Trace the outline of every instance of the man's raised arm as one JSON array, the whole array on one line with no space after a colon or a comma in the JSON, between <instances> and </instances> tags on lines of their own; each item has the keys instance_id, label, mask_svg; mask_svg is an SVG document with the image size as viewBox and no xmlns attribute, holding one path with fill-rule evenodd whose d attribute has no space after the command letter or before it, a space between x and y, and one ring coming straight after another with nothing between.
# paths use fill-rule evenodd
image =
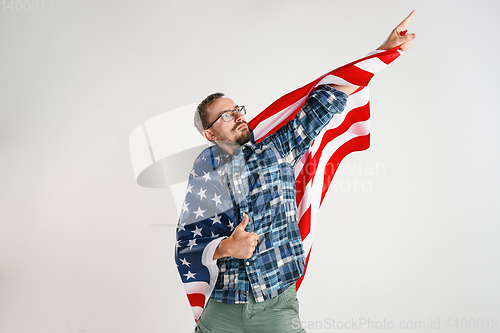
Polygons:
<instances>
[{"instance_id":1,"label":"man's raised arm","mask_svg":"<svg viewBox=\"0 0 500 333\"><path fill-rule=\"evenodd\" d=\"M416 10L413 10L397 27L393 29L387 39L377 50L388 50L399 45L401 51L405 51L409 49L411 41L416 38L416 33L407 34L406 28L409 23L416 14ZM353 86L339 85L331 84L330 86L349 95L355 92L360 86Z\"/></svg>"}]
</instances>

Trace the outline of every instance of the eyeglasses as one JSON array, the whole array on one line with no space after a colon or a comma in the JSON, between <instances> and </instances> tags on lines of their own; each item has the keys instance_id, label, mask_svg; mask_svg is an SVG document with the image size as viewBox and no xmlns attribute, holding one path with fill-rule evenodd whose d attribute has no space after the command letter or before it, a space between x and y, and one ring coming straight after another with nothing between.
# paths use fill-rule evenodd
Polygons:
<instances>
[{"instance_id":1,"label":"eyeglasses","mask_svg":"<svg viewBox=\"0 0 500 333\"><path fill-rule=\"evenodd\" d=\"M226 111L219 115L206 129L208 129L221 117L224 122L228 122L234 119L234 114L236 113L240 113L241 115L245 115L246 113L246 111L245 106L236 106L236 108L235 109Z\"/></svg>"}]
</instances>

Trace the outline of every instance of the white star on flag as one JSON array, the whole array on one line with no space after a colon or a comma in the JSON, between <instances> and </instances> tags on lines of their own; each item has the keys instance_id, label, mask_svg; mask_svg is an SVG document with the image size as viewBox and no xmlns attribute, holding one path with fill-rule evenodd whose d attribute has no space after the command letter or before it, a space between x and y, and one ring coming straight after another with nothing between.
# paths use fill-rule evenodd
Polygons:
<instances>
[{"instance_id":1,"label":"white star on flag","mask_svg":"<svg viewBox=\"0 0 500 333\"><path fill-rule=\"evenodd\" d=\"M196 194L200 196L200 200L201 200L205 197L206 198L205 194L206 190L204 190L201 188L200 187L200 191Z\"/></svg>"},{"instance_id":2,"label":"white star on flag","mask_svg":"<svg viewBox=\"0 0 500 333\"><path fill-rule=\"evenodd\" d=\"M181 210L182 208L182 213L187 212L185 211L189 211L187 207L190 203L188 203L184 202L182 207Z\"/></svg>"},{"instance_id":3,"label":"white star on flag","mask_svg":"<svg viewBox=\"0 0 500 333\"><path fill-rule=\"evenodd\" d=\"M182 261L182 265L185 265L189 267L190 265L190 264L185 258L183 259L179 259Z\"/></svg>"},{"instance_id":4,"label":"white star on flag","mask_svg":"<svg viewBox=\"0 0 500 333\"><path fill-rule=\"evenodd\" d=\"M216 206L218 205L216 204L220 204L218 203L222 204L221 199L220 201L221 195L217 196L216 192L215 194L214 192L214 198L212 199L211 200L215 202Z\"/></svg>"},{"instance_id":5,"label":"white star on flag","mask_svg":"<svg viewBox=\"0 0 500 333\"><path fill-rule=\"evenodd\" d=\"M178 226L178 231L184 230L185 232L185 227L183 227L187 224L185 223L179 223Z\"/></svg>"},{"instance_id":6,"label":"white star on flag","mask_svg":"<svg viewBox=\"0 0 500 333\"><path fill-rule=\"evenodd\" d=\"M203 213L207 210L201 210L200 206L198 209L198 210L193 212L195 215L196 213L196 218L200 217L198 216L204 217Z\"/></svg>"},{"instance_id":7,"label":"white star on flag","mask_svg":"<svg viewBox=\"0 0 500 333\"><path fill-rule=\"evenodd\" d=\"M194 168L190 173L193 177L194 178L198 177L197 176L197 173L196 175Z\"/></svg>"},{"instance_id":8,"label":"white star on flag","mask_svg":"<svg viewBox=\"0 0 500 333\"><path fill-rule=\"evenodd\" d=\"M189 270L187 274L184 274L182 275L186 276L187 280L189 280L191 278L195 279L194 275L198 274L196 273L191 273Z\"/></svg>"},{"instance_id":9,"label":"white star on flag","mask_svg":"<svg viewBox=\"0 0 500 333\"><path fill-rule=\"evenodd\" d=\"M221 225L221 216L219 215L215 215L215 217L213 218L209 218L213 221L212 225L216 223L220 223Z\"/></svg>"},{"instance_id":10,"label":"white star on flag","mask_svg":"<svg viewBox=\"0 0 500 333\"><path fill-rule=\"evenodd\" d=\"M193 231L190 232L194 233L193 238L195 238L198 234L201 238L202 234L201 235L202 228L198 228L198 226L195 226L196 229Z\"/></svg>"},{"instance_id":11,"label":"white star on flag","mask_svg":"<svg viewBox=\"0 0 500 333\"><path fill-rule=\"evenodd\" d=\"M206 181L211 180L210 175L210 173L203 171L204 172L204 176L203 177L205 180L205 182L208 182Z\"/></svg>"},{"instance_id":12,"label":"white star on flag","mask_svg":"<svg viewBox=\"0 0 500 333\"><path fill-rule=\"evenodd\" d=\"M229 222L228 225L231 229L229 230L232 231L234 230L234 226L233 222Z\"/></svg>"},{"instance_id":13,"label":"white star on flag","mask_svg":"<svg viewBox=\"0 0 500 333\"><path fill-rule=\"evenodd\" d=\"M211 237L219 237L219 234L215 234L212 232L210 233L212 233Z\"/></svg>"},{"instance_id":14,"label":"white star on flag","mask_svg":"<svg viewBox=\"0 0 500 333\"><path fill-rule=\"evenodd\" d=\"M192 188L195 186L193 185L188 185L187 189L186 190L186 195L188 193L192 193Z\"/></svg>"},{"instance_id":15,"label":"white star on flag","mask_svg":"<svg viewBox=\"0 0 500 333\"><path fill-rule=\"evenodd\" d=\"M193 246L197 245L196 242L196 240L194 239L190 240L189 241L189 242L187 246L191 247L190 248L190 250L191 250Z\"/></svg>"}]
</instances>

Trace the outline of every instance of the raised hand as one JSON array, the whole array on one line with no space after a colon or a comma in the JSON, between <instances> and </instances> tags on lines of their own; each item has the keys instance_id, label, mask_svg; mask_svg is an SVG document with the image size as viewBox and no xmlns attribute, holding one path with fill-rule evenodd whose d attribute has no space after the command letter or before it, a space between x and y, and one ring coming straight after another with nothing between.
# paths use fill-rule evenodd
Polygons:
<instances>
[{"instance_id":1,"label":"raised hand","mask_svg":"<svg viewBox=\"0 0 500 333\"><path fill-rule=\"evenodd\" d=\"M245 214L244 218L238 226L234 230L230 237L221 241L214 254L213 259L214 260L224 257L232 257L240 259L246 259L250 258L255 250L255 248L258 243L259 236L255 233L250 233L244 230L249 221L248 215Z\"/></svg>"},{"instance_id":2,"label":"raised hand","mask_svg":"<svg viewBox=\"0 0 500 333\"><path fill-rule=\"evenodd\" d=\"M406 28L409 23L416 14L416 10L413 10L397 27L393 29L386 41L377 49L380 50L387 50L397 46L401 45L399 49L402 51L407 51L410 47L410 42L417 37L415 33L407 34Z\"/></svg>"}]
</instances>

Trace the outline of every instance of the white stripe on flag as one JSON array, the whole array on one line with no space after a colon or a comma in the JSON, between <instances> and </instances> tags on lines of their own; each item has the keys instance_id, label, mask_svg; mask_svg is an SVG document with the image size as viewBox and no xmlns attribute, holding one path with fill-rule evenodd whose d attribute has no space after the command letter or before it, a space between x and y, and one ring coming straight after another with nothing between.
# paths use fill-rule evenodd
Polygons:
<instances>
[{"instance_id":1,"label":"white stripe on flag","mask_svg":"<svg viewBox=\"0 0 500 333\"><path fill-rule=\"evenodd\" d=\"M202 313L204 308L198 306L194 306L192 307L191 307L193 314L196 320L201 316L201 312Z\"/></svg>"},{"instance_id":2,"label":"white stripe on flag","mask_svg":"<svg viewBox=\"0 0 500 333\"><path fill-rule=\"evenodd\" d=\"M302 212L302 209L305 213L310 203L311 207L311 222L310 231L303 241L304 249L306 255L310 250L316 229L317 214L319 213L319 206L323 188L323 182L326 164L333 154L343 145L355 137L366 135L370 131L364 132L360 129L369 129L369 121L353 124L348 131L340 135L336 138L328 143L323 150L321 157L316 168L316 172L313 183L312 188L310 185L311 182L308 183L300 204ZM303 207L302 201L308 200L303 203L308 205ZM313 196L320 197L312 199ZM358 131L358 134L353 133Z\"/></svg>"},{"instance_id":3,"label":"white stripe on flag","mask_svg":"<svg viewBox=\"0 0 500 333\"><path fill-rule=\"evenodd\" d=\"M321 143L325 134L328 130L336 128L340 126L344 122L346 117L352 110L365 105L369 102L369 90L366 88L353 95L348 98L346 107L344 112L335 115L330 122L321 132L316 138L311 146L309 150L313 157L321 146Z\"/></svg>"},{"instance_id":4,"label":"white stripe on flag","mask_svg":"<svg viewBox=\"0 0 500 333\"><path fill-rule=\"evenodd\" d=\"M385 63L378 58L374 57L376 58L371 58L360 62L354 65L357 67L361 69L369 72L373 74L381 70L387 66Z\"/></svg>"},{"instance_id":5,"label":"white stripe on flag","mask_svg":"<svg viewBox=\"0 0 500 333\"><path fill-rule=\"evenodd\" d=\"M186 292L188 294L193 294L197 293L202 294L206 291L209 286L209 284L205 282L200 281L198 282L193 282L185 283L183 284Z\"/></svg>"},{"instance_id":6,"label":"white stripe on flag","mask_svg":"<svg viewBox=\"0 0 500 333\"><path fill-rule=\"evenodd\" d=\"M318 84L318 85L327 84L334 84L339 85L352 86L353 84L341 78L330 74L330 75L325 76Z\"/></svg>"},{"instance_id":7,"label":"white stripe on flag","mask_svg":"<svg viewBox=\"0 0 500 333\"><path fill-rule=\"evenodd\" d=\"M265 136L272 130L276 127L276 125L280 123L285 119L303 103L307 97L307 95L297 101L293 104L272 116L260 122L253 131L254 131L254 139L257 140Z\"/></svg>"}]
</instances>

